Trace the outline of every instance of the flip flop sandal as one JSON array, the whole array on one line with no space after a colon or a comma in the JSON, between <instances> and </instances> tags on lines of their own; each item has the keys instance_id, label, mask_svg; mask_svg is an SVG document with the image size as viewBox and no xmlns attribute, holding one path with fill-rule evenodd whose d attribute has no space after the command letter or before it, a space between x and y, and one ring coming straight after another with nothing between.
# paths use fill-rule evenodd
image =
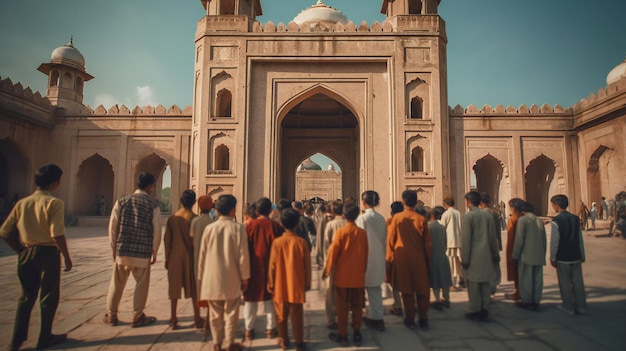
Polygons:
<instances>
[{"instance_id":1,"label":"flip flop sandal","mask_svg":"<svg viewBox=\"0 0 626 351\"><path fill-rule=\"evenodd\" d=\"M172 320L172 318L169 322L169 327L174 330L178 329L179 327L177 320Z\"/></svg>"},{"instance_id":2,"label":"flip flop sandal","mask_svg":"<svg viewBox=\"0 0 626 351\"><path fill-rule=\"evenodd\" d=\"M150 325L156 322L157 319L154 317L149 317L144 314L142 314L140 318L137 320L132 322L131 327L133 328L145 326Z\"/></svg>"},{"instance_id":3,"label":"flip flop sandal","mask_svg":"<svg viewBox=\"0 0 626 351\"><path fill-rule=\"evenodd\" d=\"M112 317L107 314L105 314L105 315L103 318L103 322L111 326L117 326L119 322L120 321L116 318L118 317Z\"/></svg>"}]
</instances>

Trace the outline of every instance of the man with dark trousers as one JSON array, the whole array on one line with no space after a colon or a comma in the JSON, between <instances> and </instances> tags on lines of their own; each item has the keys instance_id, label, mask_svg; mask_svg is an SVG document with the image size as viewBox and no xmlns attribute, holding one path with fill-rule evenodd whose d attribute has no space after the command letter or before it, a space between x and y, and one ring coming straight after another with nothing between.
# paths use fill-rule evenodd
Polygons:
<instances>
[{"instance_id":1,"label":"man with dark trousers","mask_svg":"<svg viewBox=\"0 0 626 351\"><path fill-rule=\"evenodd\" d=\"M41 328L37 349L44 348L64 342L68 334L52 335L52 325L59 301L60 283L60 254L65 259L65 272L71 271L72 265L65 238L64 217L64 202L50 194L59 187L62 171L57 165L51 164L40 168L35 175L36 191L31 195L18 201L0 229L0 235L14 251L18 253L18 275L22 288L22 294L18 301L13 337L9 350L18 350L27 337L30 315L38 294L40 294Z\"/></svg>"}]
</instances>

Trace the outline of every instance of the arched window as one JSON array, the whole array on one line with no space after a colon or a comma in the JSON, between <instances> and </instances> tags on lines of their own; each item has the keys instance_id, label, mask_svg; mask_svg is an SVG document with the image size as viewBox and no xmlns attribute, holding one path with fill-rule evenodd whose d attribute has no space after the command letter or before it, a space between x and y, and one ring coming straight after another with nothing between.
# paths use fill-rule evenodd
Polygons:
<instances>
[{"instance_id":1,"label":"arched window","mask_svg":"<svg viewBox=\"0 0 626 351\"><path fill-rule=\"evenodd\" d=\"M63 78L61 85L61 87L71 89L73 88L73 80L71 75L69 72L65 72L67 73L64 73Z\"/></svg>"},{"instance_id":2,"label":"arched window","mask_svg":"<svg viewBox=\"0 0 626 351\"><path fill-rule=\"evenodd\" d=\"M415 97L411 100L410 113L410 118L413 119L423 119L423 100L419 97Z\"/></svg>"},{"instance_id":3,"label":"arched window","mask_svg":"<svg viewBox=\"0 0 626 351\"><path fill-rule=\"evenodd\" d=\"M235 3L237 3L233 0L221 0L220 3L219 15L234 15L235 13Z\"/></svg>"},{"instance_id":4,"label":"arched window","mask_svg":"<svg viewBox=\"0 0 626 351\"><path fill-rule=\"evenodd\" d=\"M414 172L423 172L424 170L424 150L422 147L418 146L414 148L413 149L411 153L411 171Z\"/></svg>"},{"instance_id":5,"label":"arched window","mask_svg":"<svg viewBox=\"0 0 626 351\"><path fill-rule=\"evenodd\" d=\"M59 72L57 71L52 71L50 79L50 86L58 86L59 82Z\"/></svg>"},{"instance_id":6,"label":"arched window","mask_svg":"<svg viewBox=\"0 0 626 351\"><path fill-rule=\"evenodd\" d=\"M230 168L229 156L230 152L228 147L222 144L215 148L214 157L214 170L229 170Z\"/></svg>"},{"instance_id":7,"label":"arched window","mask_svg":"<svg viewBox=\"0 0 626 351\"><path fill-rule=\"evenodd\" d=\"M232 117L232 93L226 89L222 89L217 93L216 104L216 117Z\"/></svg>"},{"instance_id":8,"label":"arched window","mask_svg":"<svg viewBox=\"0 0 626 351\"><path fill-rule=\"evenodd\" d=\"M77 77L75 83L75 92L82 94L83 86L83 81L81 77Z\"/></svg>"},{"instance_id":9,"label":"arched window","mask_svg":"<svg viewBox=\"0 0 626 351\"><path fill-rule=\"evenodd\" d=\"M413 15L417 14L421 14L422 4L422 0L409 0L409 14L413 14Z\"/></svg>"}]
</instances>

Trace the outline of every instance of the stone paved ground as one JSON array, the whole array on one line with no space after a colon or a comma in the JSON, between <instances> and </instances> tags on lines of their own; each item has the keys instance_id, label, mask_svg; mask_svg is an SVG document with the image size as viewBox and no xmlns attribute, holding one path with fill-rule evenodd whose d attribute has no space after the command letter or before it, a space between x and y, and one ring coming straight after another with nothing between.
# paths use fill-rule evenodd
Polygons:
<instances>
[{"instance_id":1,"label":"stone paved ground","mask_svg":"<svg viewBox=\"0 0 626 351\"><path fill-rule=\"evenodd\" d=\"M430 310L430 331L411 331L404 327L400 318L390 315L385 316L387 331L380 333L367 328L363 329L364 342L362 347L348 347L349 350L557 350L626 350L626 336L623 325L626 321L626 240L600 236L607 233L607 229L585 232L587 260L583 267L589 305L589 315L569 317L554 307L560 300L555 271L548 265L544 271L544 296L540 313L517 309L511 302L503 300L503 292L511 289L511 283L504 283L491 307L492 322L480 323L465 320L464 315L467 309L467 295L465 291L452 293L452 308L442 312ZM75 267L71 272L62 274L61 301L54 325L54 333L69 332L70 340L54 349L109 350L121 348L128 350L211 350L210 336L192 327L191 303L187 299L179 304L179 318L182 328L175 331L168 328L169 304L167 297L167 282L162 256L153 268L150 294L146 312L157 317L159 322L149 327L131 329L129 323L132 305L132 290L127 288L120 309L120 318L125 322L114 328L102 323L111 266L110 250L107 242L106 228L99 226L68 227L67 236ZM2 242L0 252L0 347L5 347L10 341L17 297L20 289L16 274L16 258ZM319 272L314 269L314 289L308 293L305 308L305 338L311 350L328 350L341 349L327 339L328 331L325 327L323 297L319 287ZM262 337L246 343L247 350L276 350L275 341ZM23 347L33 349L38 335L39 313L36 306L31 321L30 337ZM257 320L257 334L263 334L263 317ZM391 299L385 299L387 309L391 304ZM243 329L243 322L240 318L239 329ZM606 228L607 223L599 223Z\"/></svg>"}]
</instances>

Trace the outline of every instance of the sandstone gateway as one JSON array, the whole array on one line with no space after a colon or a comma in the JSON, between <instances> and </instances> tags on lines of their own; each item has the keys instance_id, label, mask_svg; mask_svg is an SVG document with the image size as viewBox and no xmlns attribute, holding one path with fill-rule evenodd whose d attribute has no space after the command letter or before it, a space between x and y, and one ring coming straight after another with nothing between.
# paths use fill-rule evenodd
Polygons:
<instances>
[{"instance_id":1,"label":"sandstone gateway","mask_svg":"<svg viewBox=\"0 0 626 351\"><path fill-rule=\"evenodd\" d=\"M82 103L84 85L93 78L85 69L85 60L72 42L53 51L50 61L38 67L49 79L45 98L5 77L0 84L0 193L7 190L9 196L32 192L32 175L39 165L54 162L68 172L57 194L66 201L67 212L76 216L93 215L96 201L103 195L109 203L133 189L135 175L144 170L161 176L168 166L171 173L171 199L177 199L186 187L202 194L234 193L242 205L261 197L296 199L296 169L312 155L319 152L333 159L340 167L341 186L332 185L334 197L356 196L366 189L377 189L384 209L406 189L415 189L426 205L435 205L448 193L458 198L472 188L491 193L497 202L516 196L528 199L541 215L552 214L547 202L554 193L569 193L572 203L600 201L600 196L610 197L624 189L626 117L626 60L607 76L607 86L572 106L450 106L448 100L445 21L438 15L438 0L382 0L383 23L352 23L343 13L320 2L302 11L289 24L255 21L262 13L261 0L201 0L207 14L198 23L195 38L194 91L193 106L187 108L155 106L133 107L119 106L90 108Z\"/></svg>"}]
</instances>

